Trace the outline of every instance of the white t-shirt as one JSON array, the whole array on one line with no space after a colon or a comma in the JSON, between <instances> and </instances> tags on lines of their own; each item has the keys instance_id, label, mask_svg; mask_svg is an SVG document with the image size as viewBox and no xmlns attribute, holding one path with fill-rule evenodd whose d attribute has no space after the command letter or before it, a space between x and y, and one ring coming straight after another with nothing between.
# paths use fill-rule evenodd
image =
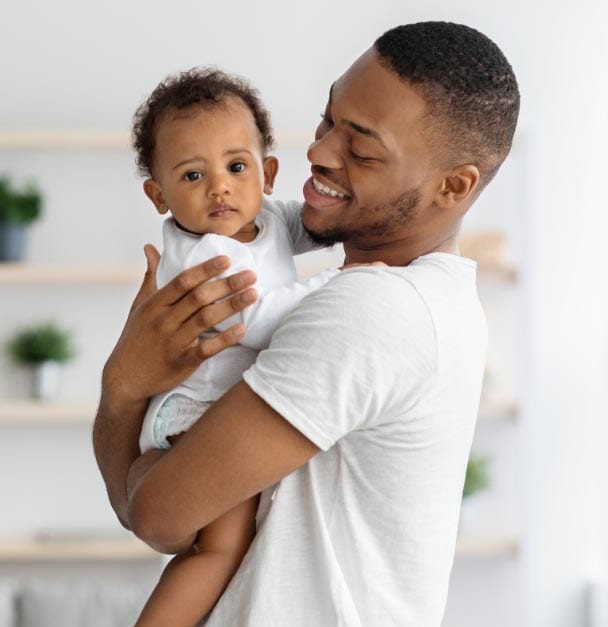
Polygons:
<instances>
[{"instance_id":1,"label":"white t-shirt","mask_svg":"<svg viewBox=\"0 0 608 627\"><path fill-rule=\"evenodd\" d=\"M486 347L486 323L476 292L475 262L452 255L433 252L402 268L362 267L343 272L318 291L305 298L274 335L270 345L244 375L246 384L323 451L262 495L258 517L258 533L241 566L209 618L207 627L439 627L442 618L453 559L464 476L478 410Z\"/></svg>"},{"instance_id":2,"label":"white t-shirt","mask_svg":"<svg viewBox=\"0 0 608 627\"><path fill-rule=\"evenodd\" d=\"M231 266L220 278L247 269L257 272L256 288L259 295L257 302L217 325L216 329L222 331L238 323L244 323L247 328L246 336L236 345L203 362L195 372L178 386L151 399L143 422L139 448L143 452L158 447L154 434L154 422L159 409L169 395L177 393L200 402L215 401L242 379L243 372L254 362L259 350L268 346L271 336L282 320L307 294L323 285L341 271L330 269L298 282L293 256L316 248L305 232L300 219L301 202L265 201L255 221L258 231L254 241L245 243L217 234L198 235L189 233L178 227L173 217L163 222L163 250L157 273L157 287L161 288L184 270L219 255L230 256Z\"/></svg>"}]
</instances>

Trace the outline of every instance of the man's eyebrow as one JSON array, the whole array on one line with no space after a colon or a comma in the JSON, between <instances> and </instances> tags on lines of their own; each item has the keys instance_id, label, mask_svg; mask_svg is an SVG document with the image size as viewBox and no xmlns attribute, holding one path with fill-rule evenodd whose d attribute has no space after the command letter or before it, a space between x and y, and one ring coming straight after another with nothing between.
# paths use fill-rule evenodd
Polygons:
<instances>
[{"instance_id":1,"label":"man's eyebrow","mask_svg":"<svg viewBox=\"0 0 608 627\"><path fill-rule=\"evenodd\" d=\"M341 121L344 125L348 126L357 132L366 136L371 137L377 140L382 146L386 151L387 148L381 137L375 130L365 127L354 122L346 119L342 119Z\"/></svg>"},{"instance_id":2,"label":"man's eyebrow","mask_svg":"<svg viewBox=\"0 0 608 627\"><path fill-rule=\"evenodd\" d=\"M351 128L357 132L361 134L366 136L371 137L377 140L385 150L388 150L384 142L378 132L374 130L356 123L350 120L345 119L341 119L341 123ZM331 106L332 100L332 94L335 83L330 86L328 103L328 107Z\"/></svg>"}]
</instances>

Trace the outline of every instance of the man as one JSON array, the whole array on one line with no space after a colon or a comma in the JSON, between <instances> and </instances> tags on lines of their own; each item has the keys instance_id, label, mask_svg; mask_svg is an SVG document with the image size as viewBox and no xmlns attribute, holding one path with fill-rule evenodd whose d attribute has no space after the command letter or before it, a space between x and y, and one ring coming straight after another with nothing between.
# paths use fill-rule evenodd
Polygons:
<instances>
[{"instance_id":1,"label":"man","mask_svg":"<svg viewBox=\"0 0 608 627\"><path fill-rule=\"evenodd\" d=\"M389 267L361 267L343 273L305 300L286 320L240 384L227 393L153 468L135 469L132 497L127 499L126 476L138 453L137 440L148 397L174 386L207 357L237 341L244 330L237 327L206 342L197 342L198 335L255 298L250 272L209 284L203 282L226 268L226 259L217 259L189 271L155 294L152 281L158 253L148 248L149 271L118 344L104 371L103 392L94 432L96 454L113 505L123 523L151 545L170 552L190 547L197 531L254 494L261 492L256 540L208 621L212 626L438 626L441 622L454 552L459 506L479 399L486 344L485 323L475 290L475 263L458 256L457 238L462 218L509 152L518 114L519 96L513 71L499 49L483 35L465 26L431 22L402 26L385 33L332 85L325 113L309 151L312 175L304 187L303 223L315 240L343 242L347 263L385 262Z\"/></svg>"}]
</instances>

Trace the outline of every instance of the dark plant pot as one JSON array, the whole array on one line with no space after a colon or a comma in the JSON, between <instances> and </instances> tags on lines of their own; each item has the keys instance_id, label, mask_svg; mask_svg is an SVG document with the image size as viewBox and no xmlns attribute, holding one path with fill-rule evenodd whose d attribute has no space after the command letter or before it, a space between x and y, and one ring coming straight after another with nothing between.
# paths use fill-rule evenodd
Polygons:
<instances>
[{"instance_id":1,"label":"dark plant pot","mask_svg":"<svg viewBox=\"0 0 608 627\"><path fill-rule=\"evenodd\" d=\"M23 257L25 238L26 224L7 222L0 220L0 262L12 262L21 261Z\"/></svg>"}]
</instances>

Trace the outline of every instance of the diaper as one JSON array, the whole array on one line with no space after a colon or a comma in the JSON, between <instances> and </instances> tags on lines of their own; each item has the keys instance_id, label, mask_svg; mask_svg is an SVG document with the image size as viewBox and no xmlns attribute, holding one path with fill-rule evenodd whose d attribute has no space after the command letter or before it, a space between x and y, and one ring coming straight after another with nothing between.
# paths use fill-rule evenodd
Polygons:
<instances>
[{"instance_id":1,"label":"diaper","mask_svg":"<svg viewBox=\"0 0 608 627\"><path fill-rule=\"evenodd\" d=\"M151 448L169 449L170 444L167 438L189 430L192 426L213 403L212 401L198 401L179 393L174 393L167 396L153 415L147 415L144 424L144 430L151 434L153 442L148 442L148 446L142 446L142 453ZM148 425L151 419L153 425Z\"/></svg>"}]
</instances>

